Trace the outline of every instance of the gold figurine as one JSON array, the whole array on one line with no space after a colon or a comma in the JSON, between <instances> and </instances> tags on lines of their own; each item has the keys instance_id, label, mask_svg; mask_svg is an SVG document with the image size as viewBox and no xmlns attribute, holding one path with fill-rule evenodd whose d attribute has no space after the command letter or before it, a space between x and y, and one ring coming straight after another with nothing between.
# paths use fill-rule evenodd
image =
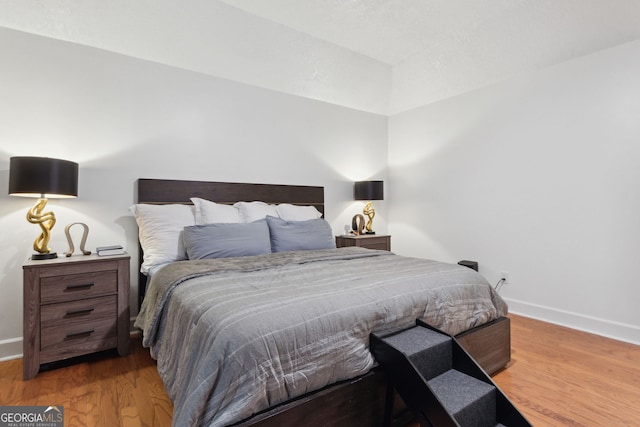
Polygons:
<instances>
[{"instance_id":1,"label":"gold figurine","mask_svg":"<svg viewBox=\"0 0 640 427\"><path fill-rule=\"evenodd\" d=\"M363 212L368 218L365 228L367 234L374 234L373 230L372 229L372 222L375 215L375 211L374 209L371 201L368 201L365 206L363 210Z\"/></svg>"},{"instance_id":2,"label":"gold figurine","mask_svg":"<svg viewBox=\"0 0 640 427\"><path fill-rule=\"evenodd\" d=\"M49 212L42 213L47 203L47 198L40 198L34 207L30 210L28 212L26 217L28 222L39 225L41 229L41 234L35 239L33 249L40 254L46 254L50 253L50 249L48 246L50 238L50 231L56 223L55 213Z\"/></svg>"}]
</instances>

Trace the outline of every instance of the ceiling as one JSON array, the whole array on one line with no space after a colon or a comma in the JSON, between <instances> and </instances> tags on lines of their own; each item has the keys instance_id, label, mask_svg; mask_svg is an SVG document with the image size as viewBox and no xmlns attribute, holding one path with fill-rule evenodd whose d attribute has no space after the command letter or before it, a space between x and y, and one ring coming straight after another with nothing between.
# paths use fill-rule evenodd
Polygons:
<instances>
[{"instance_id":1,"label":"ceiling","mask_svg":"<svg viewBox=\"0 0 640 427\"><path fill-rule=\"evenodd\" d=\"M244 11L385 63L393 69L387 114L394 114L454 96L536 70L640 38L640 0L272 0L266 1L244 0L219 0Z\"/></svg>"},{"instance_id":2,"label":"ceiling","mask_svg":"<svg viewBox=\"0 0 640 427\"><path fill-rule=\"evenodd\" d=\"M505 80L515 76L628 42L640 39L640 0L192 0L185 2L170 0L22 0L18 2L0 2L0 26L115 52L266 88L381 114L394 114Z\"/></svg>"},{"instance_id":3,"label":"ceiling","mask_svg":"<svg viewBox=\"0 0 640 427\"><path fill-rule=\"evenodd\" d=\"M447 51L457 52L474 49L498 51L517 44L521 61L543 64L587 53L636 39L640 36L640 2L636 0L270 0L266 1L246 0L219 0L244 11L365 55L390 65L396 66L417 56L440 54Z\"/></svg>"}]
</instances>

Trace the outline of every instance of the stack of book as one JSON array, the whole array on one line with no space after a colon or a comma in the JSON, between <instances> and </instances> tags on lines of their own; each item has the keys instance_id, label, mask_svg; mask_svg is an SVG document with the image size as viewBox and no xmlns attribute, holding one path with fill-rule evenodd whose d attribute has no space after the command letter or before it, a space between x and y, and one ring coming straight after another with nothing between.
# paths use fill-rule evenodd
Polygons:
<instances>
[{"instance_id":1,"label":"stack of book","mask_svg":"<svg viewBox=\"0 0 640 427\"><path fill-rule=\"evenodd\" d=\"M97 247L96 252L99 256L103 256L116 255L124 254L125 252L123 247L119 245L114 245L110 246Z\"/></svg>"}]
</instances>

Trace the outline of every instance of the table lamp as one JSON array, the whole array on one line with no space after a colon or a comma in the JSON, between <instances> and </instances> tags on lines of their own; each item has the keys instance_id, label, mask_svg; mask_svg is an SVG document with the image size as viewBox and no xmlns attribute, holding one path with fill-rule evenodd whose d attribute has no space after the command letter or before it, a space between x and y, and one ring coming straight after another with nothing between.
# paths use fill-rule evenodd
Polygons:
<instances>
[{"instance_id":1,"label":"table lamp","mask_svg":"<svg viewBox=\"0 0 640 427\"><path fill-rule=\"evenodd\" d=\"M57 258L57 254L48 247L51 231L56 221L54 212L43 212L48 198L72 198L77 197L78 178L78 164L70 161L43 157L10 157L9 195L38 198L37 204L27 213L27 222L40 225L41 233L34 242L33 248L37 253L32 256L32 260L41 260Z\"/></svg>"},{"instance_id":2,"label":"table lamp","mask_svg":"<svg viewBox=\"0 0 640 427\"><path fill-rule=\"evenodd\" d=\"M375 215L375 211L372 204L372 200L383 200L383 181L361 181L355 182L354 189L354 200L366 200L367 202L363 210L363 214L368 218L365 227L365 234L375 234L372 228L372 222Z\"/></svg>"}]
</instances>

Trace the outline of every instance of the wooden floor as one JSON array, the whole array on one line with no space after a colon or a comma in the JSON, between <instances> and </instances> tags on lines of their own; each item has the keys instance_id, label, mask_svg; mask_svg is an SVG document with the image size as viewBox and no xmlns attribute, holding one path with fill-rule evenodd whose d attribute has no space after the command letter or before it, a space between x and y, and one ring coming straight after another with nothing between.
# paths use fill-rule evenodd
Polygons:
<instances>
[{"instance_id":1,"label":"wooden floor","mask_svg":"<svg viewBox=\"0 0 640 427\"><path fill-rule=\"evenodd\" d=\"M155 362L149 355L148 350L141 347L140 339L133 339L130 354L126 357L118 357L115 351L87 357L84 362L39 373L33 380L22 381L22 359L0 363L0 405L27 405L64 406L65 427L85 426L96 427L141 426L158 427L171 426L172 406L157 372Z\"/></svg>"},{"instance_id":2,"label":"wooden floor","mask_svg":"<svg viewBox=\"0 0 640 427\"><path fill-rule=\"evenodd\" d=\"M630 344L522 317L511 315L512 360L508 367L492 377L498 385L534 426L640 426L640 346Z\"/></svg>"},{"instance_id":3,"label":"wooden floor","mask_svg":"<svg viewBox=\"0 0 640 427\"><path fill-rule=\"evenodd\" d=\"M508 367L494 376L494 380L531 422L535 426L640 426L640 347L521 317L512 315L512 361ZM154 362L146 350L142 349L138 339L134 339L131 354L126 357L115 357L111 354L105 354L78 364L42 372L34 380L22 381L22 363L21 359L0 363L0 405L64 405L66 426L90 426L94 427L141 426L159 427L170 426L172 407L156 371Z\"/></svg>"}]
</instances>

